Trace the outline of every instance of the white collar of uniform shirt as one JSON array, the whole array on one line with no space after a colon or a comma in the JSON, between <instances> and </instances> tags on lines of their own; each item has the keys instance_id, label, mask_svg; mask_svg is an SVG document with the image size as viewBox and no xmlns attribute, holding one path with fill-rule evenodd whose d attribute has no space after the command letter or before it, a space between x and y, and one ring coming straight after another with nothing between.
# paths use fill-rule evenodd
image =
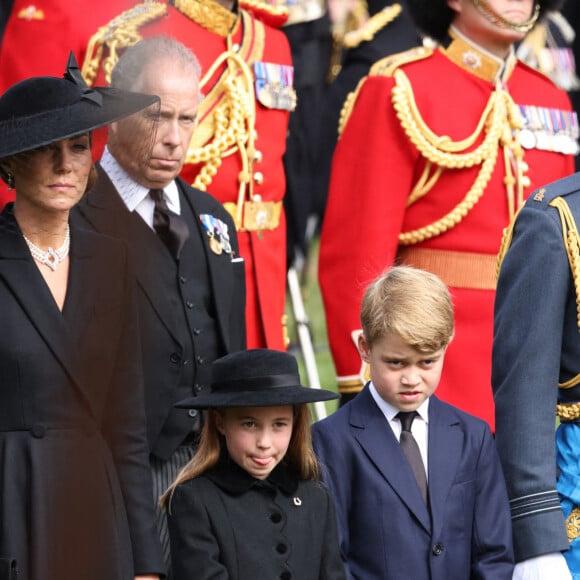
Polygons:
<instances>
[{"instance_id":1,"label":"white collar of uniform shirt","mask_svg":"<svg viewBox=\"0 0 580 580\"><path fill-rule=\"evenodd\" d=\"M142 185L135 181L118 162L110 152L106 146L99 164L106 173L116 189L124 203L130 212L136 211L150 228L153 229L153 215L155 203L149 195L150 188ZM180 206L179 191L175 179L164 188L164 197L169 209L180 216Z\"/></svg>"},{"instance_id":2,"label":"white collar of uniform shirt","mask_svg":"<svg viewBox=\"0 0 580 580\"><path fill-rule=\"evenodd\" d=\"M420 406L417 410L418 415L412 423L411 431L418 445L426 472L428 475L428 425L429 419L428 415L429 401L428 397ZM395 416L401 411L385 401L379 394L371 380L369 388L372 397L379 408L385 417L394 434L399 442L402 429L401 421Z\"/></svg>"}]
</instances>

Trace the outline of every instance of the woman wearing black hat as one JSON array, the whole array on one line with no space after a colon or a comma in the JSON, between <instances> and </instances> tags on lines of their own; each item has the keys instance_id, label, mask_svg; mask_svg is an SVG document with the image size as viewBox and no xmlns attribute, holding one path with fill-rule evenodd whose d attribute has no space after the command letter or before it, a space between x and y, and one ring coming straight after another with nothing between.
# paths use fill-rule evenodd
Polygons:
<instances>
[{"instance_id":1,"label":"woman wearing black hat","mask_svg":"<svg viewBox=\"0 0 580 580\"><path fill-rule=\"evenodd\" d=\"M339 552L336 516L328 489L318 482L319 467L311 445L309 403L337 398L337 394L326 390L305 388L301 385L296 359L287 353L264 349L256 349L230 354L213 362L211 391L180 403L179 407L209 409L196 455L185 467L163 498L168 514L174 580L206 580L220 578L231 580L267 579L334 580L347 579Z\"/></svg>"},{"instance_id":2,"label":"woman wearing black hat","mask_svg":"<svg viewBox=\"0 0 580 580\"><path fill-rule=\"evenodd\" d=\"M158 578L163 569L154 526L143 409L130 279L124 246L108 238L69 226L69 212L84 193L92 167L90 131L156 103L158 98L108 89L87 89L72 56L63 78L35 77L15 85L0 98L0 175L16 193L14 204L7 205L0 218L0 555L16 559L22 580L131 580L135 578Z\"/></svg>"}]
</instances>

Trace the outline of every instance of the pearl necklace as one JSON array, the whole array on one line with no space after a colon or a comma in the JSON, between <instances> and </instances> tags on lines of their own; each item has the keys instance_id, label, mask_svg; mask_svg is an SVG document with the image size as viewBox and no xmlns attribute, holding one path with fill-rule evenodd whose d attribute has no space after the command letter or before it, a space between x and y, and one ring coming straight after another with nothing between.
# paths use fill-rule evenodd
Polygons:
<instances>
[{"instance_id":1,"label":"pearl necklace","mask_svg":"<svg viewBox=\"0 0 580 580\"><path fill-rule=\"evenodd\" d=\"M33 258L42 264L46 265L55 271L59 263L63 262L69 254L70 246L70 229L67 223L67 230L64 242L63 243L60 248L54 249L49 246L47 250L43 251L25 236L23 236Z\"/></svg>"}]
</instances>

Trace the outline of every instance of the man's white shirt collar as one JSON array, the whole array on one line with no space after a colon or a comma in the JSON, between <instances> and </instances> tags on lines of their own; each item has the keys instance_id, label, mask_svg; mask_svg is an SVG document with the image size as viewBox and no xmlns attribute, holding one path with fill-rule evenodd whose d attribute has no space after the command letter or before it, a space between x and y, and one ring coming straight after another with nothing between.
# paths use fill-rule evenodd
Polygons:
<instances>
[{"instance_id":1,"label":"man's white shirt collar","mask_svg":"<svg viewBox=\"0 0 580 580\"><path fill-rule=\"evenodd\" d=\"M379 408L389 423L393 420L400 411L400 410L385 401L380 395L371 380L369 388L371 395ZM429 397L417 408L417 412L423 421L428 424L428 417Z\"/></svg>"},{"instance_id":2,"label":"man's white shirt collar","mask_svg":"<svg viewBox=\"0 0 580 580\"><path fill-rule=\"evenodd\" d=\"M106 173L130 212L137 211L148 225L153 228L153 221L154 202L149 195L149 188L140 184L134 180L118 162L110 152L106 146L99 164ZM174 179L164 189L164 195L168 208L175 213L180 214L180 209L179 190Z\"/></svg>"}]
</instances>

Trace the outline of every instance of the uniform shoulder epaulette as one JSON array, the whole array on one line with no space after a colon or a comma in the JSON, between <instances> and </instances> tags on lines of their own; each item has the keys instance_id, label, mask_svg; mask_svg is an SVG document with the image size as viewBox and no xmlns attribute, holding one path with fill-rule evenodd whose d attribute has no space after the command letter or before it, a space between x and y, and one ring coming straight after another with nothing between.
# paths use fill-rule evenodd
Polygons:
<instances>
[{"instance_id":1,"label":"uniform shoulder epaulette","mask_svg":"<svg viewBox=\"0 0 580 580\"><path fill-rule=\"evenodd\" d=\"M573 193L580 191L580 180L577 174L572 174L542 187L533 192L526 201L526 205L533 207L549 206L555 198L564 197Z\"/></svg>"},{"instance_id":2,"label":"uniform shoulder epaulette","mask_svg":"<svg viewBox=\"0 0 580 580\"><path fill-rule=\"evenodd\" d=\"M89 41L85 58L82 68L82 73L88 85L93 85L102 61L106 82L110 83L111 72L118 59L118 51L136 44L141 38L138 30L145 25L162 17L167 13L167 3L148 1L137 5L125 11L105 25L99 28ZM108 55L103 59L104 46L109 48Z\"/></svg>"},{"instance_id":3,"label":"uniform shoulder epaulette","mask_svg":"<svg viewBox=\"0 0 580 580\"><path fill-rule=\"evenodd\" d=\"M577 229L571 212L565 199L569 195L580 191L580 181L577 175L573 174L568 176L535 190L528 198L522 207L514 217L508 227L504 229L497 260L497 271L498 277L504 257L511 244L513 235L513 230L519 214L524 208L543 211L549 208L554 208L559 212L564 230L576 232L577 237ZM568 235L564 235L566 245L570 242ZM580 297L580 278L578 281L578 292ZM580 311L579 313L579 324L580 322Z\"/></svg>"},{"instance_id":4,"label":"uniform shoulder epaulette","mask_svg":"<svg viewBox=\"0 0 580 580\"><path fill-rule=\"evenodd\" d=\"M240 0L239 5L241 8L252 14L255 18L272 27L276 28L280 28L287 22L289 15L289 9L284 5L275 5L259 0Z\"/></svg>"},{"instance_id":5,"label":"uniform shoulder epaulette","mask_svg":"<svg viewBox=\"0 0 580 580\"><path fill-rule=\"evenodd\" d=\"M349 49L358 47L362 43L372 41L376 34L395 20L402 13L402 8L400 4L396 3L385 7L371 17L361 26L355 30L351 30L344 35L343 42L344 48Z\"/></svg>"},{"instance_id":6,"label":"uniform shoulder epaulette","mask_svg":"<svg viewBox=\"0 0 580 580\"><path fill-rule=\"evenodd\" d=\"M392 76L397 69L407 64L429 58L434 53L434 47L418 46L403 52L388 56L375 62L372 66L369 72L369 76Z\"/></svg>"},{"instance_id":7,"label":"uniform shoulder epaulette","mask_svg":"<svg viewBox=\"0 0 580 580\"><path fill-rule=\"evenodd\" d=\"M409 50L386 57L373 64L367 76L391 76L397 68L405 64L428 58L433 52L433 48L421 46ZM340 136L351 114L359 92L363 83L367 77L363 77L359 82L355 90L348 94L342 107L339 119L338 134Z\"/></svg>"}]
</instances>

